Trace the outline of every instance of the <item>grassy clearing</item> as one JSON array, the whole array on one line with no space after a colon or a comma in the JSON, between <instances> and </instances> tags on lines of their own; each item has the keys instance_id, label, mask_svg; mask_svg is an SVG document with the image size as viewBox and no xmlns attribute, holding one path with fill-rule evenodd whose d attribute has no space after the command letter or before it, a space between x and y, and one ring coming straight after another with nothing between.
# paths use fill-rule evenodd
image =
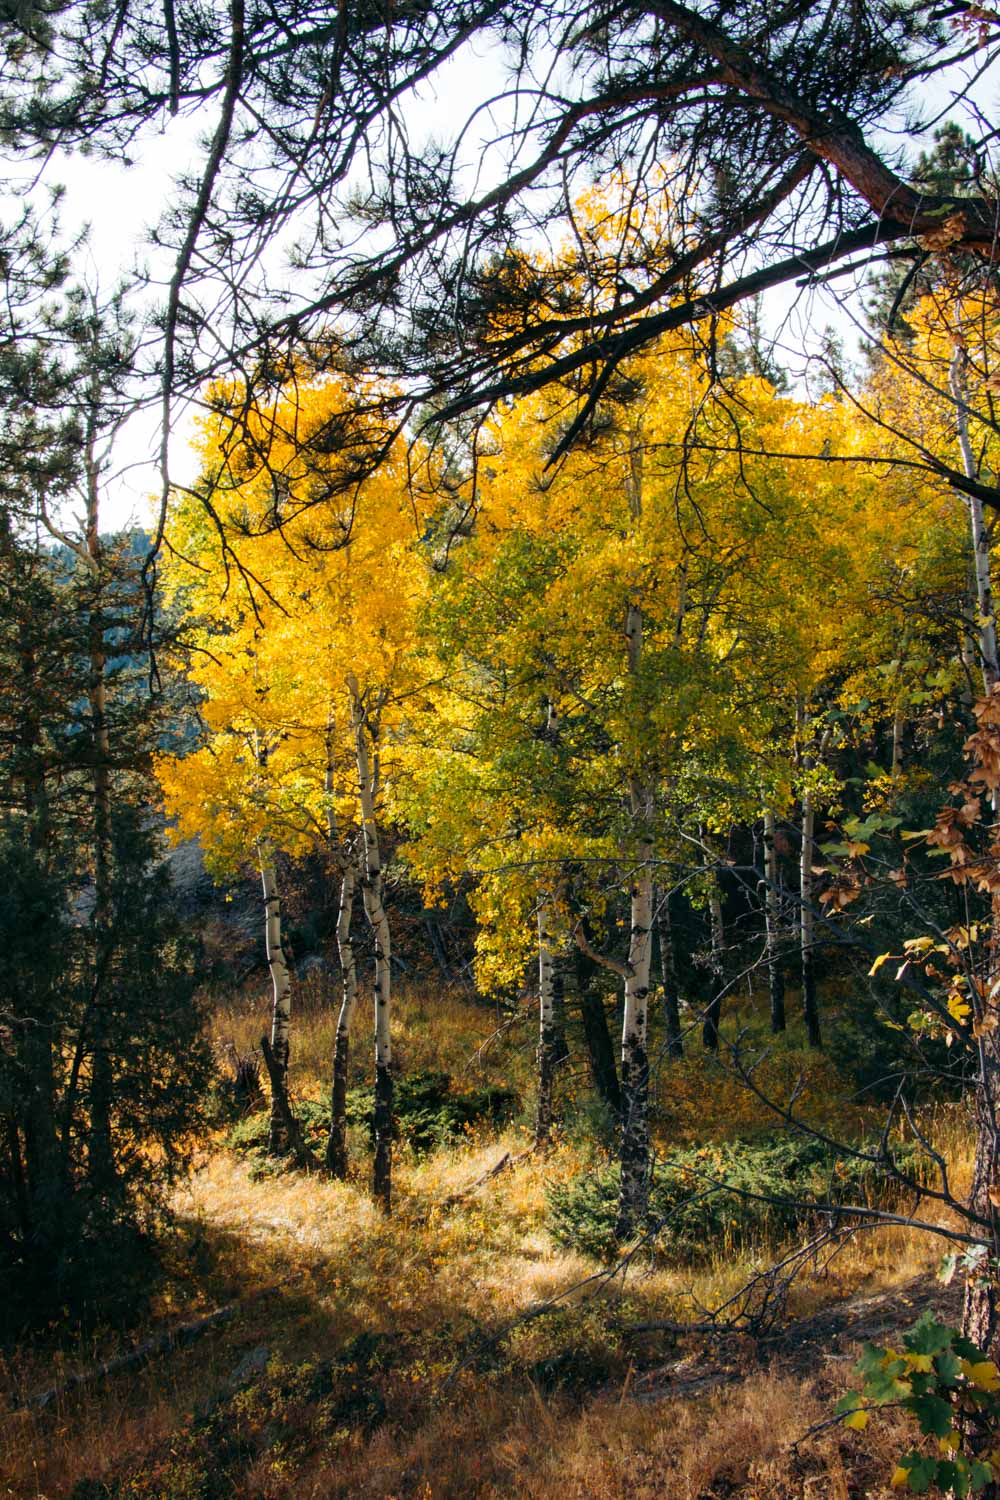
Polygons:
<instances>
[{"instance_id":1,"label":"grassy clearing","mask_svg":"<svg viewBox=\"0 0 1000 1500\"><path fill-rule=\"evenodd\" d=\"M597 1262L558 1249L546 1229L546 1191L593 1165L595 1150L569 1107L567 1132L546 1157L534 1157L450 1207L445 1201L528 1140L524 1124L475 1132L421 1156L402 1147L396 1172L396 1213L386 1222L366 1196L367 1140L357 1130L355 1175L344 1184L287 1174L255 1181L246 1162L215 1145L177 1196L161 1291L148 1319L153 1327L239 1298L234 1319L198 1343L131 1375L65 1398L52 1411L6 1417L0 1429L0 1493L53 1500L76 1493L77 1500L211 1500L225 1496L464 1500L468 1497L668 1497L684 1500L880 1495L893 1437L887 1428L872 1444L840 1429L795 1454L790 1443L825 1412L849 1365L819 1360L812 1380L751 1371L735 1386L687 1399L640 1399L652 1372L679 1353L670 1337L630 1337L627 1325L663 1318L685 1320L737 1290L768 1247L719 1248L687 1265L636 1265L622 1283L577 1285L601 1270ZM403 1067L443 1069L479 1084L514 1079L529 1103L532 1032L528 1022L510 1028L476 1061L477 1050L497 1025L491 1013L457 998L422 993L402 997L398 1027ZM901 1229L857 1236L823 1272L796 1285L788 1311L800 1316L859 1291L902 1287L935 1264L941 1252L927 1237ZM676 1115L659 1119L660 1142L684 1135L675 1122L712 1098L715 1137L747 1131L742 1105L725 1117L727 1094L699 1056L661 1074ZM106 1333L83 1345L14 1352L0 1371L8 1394L38 1389L112 1351L116 1339ZM318 1097L324 1088L332 1019L318 1001L300 1011L294 1081L299 1097ZM246 1050L260 1024L260 1006L245 998L216 1013L216 1040ZM963 1171L961 1120L942 1114L935 1127L957 1171ZM232 1375L247 1353L266 1347L268 1369L235 1393ZM819 1059L810 1108L833 1096L828 1061ZM803 1057L793 1045L772 1063L776 1079L795 1077ZM517 1322L575 1285L579 1288L554 1310ZM363 1021L356 1051L358 1080L367 1061ZM711 1356L694 1346L692 1365Z\"/></svg>"}]
</instances>

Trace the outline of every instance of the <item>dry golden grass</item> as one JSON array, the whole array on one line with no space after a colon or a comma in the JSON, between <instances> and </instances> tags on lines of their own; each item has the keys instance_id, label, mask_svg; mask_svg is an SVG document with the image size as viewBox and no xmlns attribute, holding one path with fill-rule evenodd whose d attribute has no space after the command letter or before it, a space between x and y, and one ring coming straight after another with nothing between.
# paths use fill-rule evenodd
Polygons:
<instances>
[{"instance_id":1,"label":"dry golden grass","mask_svg":"<svg viewBox=\"0 0 1000 1500\"><path fill-rule=\"evenodd\" d=\"M567 1138L449 1207L445 1201L528 1140L518 1126L470 1137L420 1159L398 1153L395 1216L383 1219L366 1195L364 1159L346 1184L292 1174L254 1181L246 1162L214 1148L177 1196L167 1285L150 1317L155 1325L239 1298L238 1314L220 1330L135 1374L60 1400L53 1411L5 1418L0 1425L0 1494L44 1500L68 1496L78 1480L122 1479L121 1500L215 1500L216 1493L265 1500L405 1500L507 1500L782 1500L877 1496L901 1441L888 1423L863 1439L840 1428L794 1453L791 1442L827 1412L849 1366L817 1359L811 1379L751 1370L734 1385L684 1398L635 1399L651 1390L648 1369L674 1357L672 1344L628 1339L622 1326L655 1318L689 1319L697 1306L715 1306L744 1283L754 1257L720 1253L692 1267L635 1267L623 1282L579 1287L557 1311L516 1324L520 1317L600 1271L594 1263L554 1247L544 1228L545 1188L580 1171L590 1159L588 1144ZM926 1234L896 1229L856 1236L826 1269L796 1285L789 1311L802 1315L856 1292L902 1288L933 1265L942 1251ZM362 1334L381 1335L385 1361L373 1375L386 1415L367 1435L355 1421L331 1431L317 1425L317 1406L295 1396L272 1410L285 1371L332 1358ZM461 1072L496 1025L492 1014L457 997L403 995L397 1029L405 1066ZM265 1344L273 1363L265 1384L231 1418L258 1443L209 1490L198 1476L198 1414L220 1396L242 1355ZM299 1011L295 1087L303 1097L324 1088L333 1019L318 1002ZM38 1349L15 1354L0 1375L26 1393L109 1352L108 1339L42 1359ZM215 1037L245 1051L259 1027L259 1001L237 1001L215 1016ZM496 1078L514 1075L527 1092L532 1037L517 1026L496 1044ZM943 1113L934 1126L959 1176L967 1167L959 1118ZM587 1378L561 1389L546 1378L547 1363L571 1350ZM676 1075L675 1101L706 1085L694 1060ZM361 1018L355 1057L366 1064L366 1018Z\"/></svg>"}]
</instances>

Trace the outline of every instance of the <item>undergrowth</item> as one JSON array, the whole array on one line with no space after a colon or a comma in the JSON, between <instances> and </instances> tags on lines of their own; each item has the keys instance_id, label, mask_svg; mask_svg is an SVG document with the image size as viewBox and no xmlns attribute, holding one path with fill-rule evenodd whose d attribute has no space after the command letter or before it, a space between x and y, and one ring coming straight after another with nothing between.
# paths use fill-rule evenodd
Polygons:
<instances>
[{"instance_id":1,"label":"undergrowth","mask_svg":"<svg viewBox=\"0 0 1000 1500\"><path fill-rule=\"evenodd\" d=\"M775 1246L816 1220L820 1207L847 1205L868 1207L886 1200L885 1172L876 1161L837 1152L814 1138L784 1134L748 1140L741 1139L673 1152L654 1167L648 1212L640 1229L649 1236L648 1253L671 1259L685 1260L752 1245ZM554 1185L549 1191L547 1227L556 1243L599 1259L613 1258L621 1249L614 1236L620 1176L617 1164L582 1173L567 1183ZM900 1144L894 1154L899 1170L919 1180L926 1158L909 1145Z\"/></svg>"},{"instance_id":2,"label":"undergrowth","mask_svg":"<svg viewBox=\"0 0 1000 1500\"><path fill-rule=\"evenodd\" d=\"M417 1154L446 1144L450 1139L484 1123L497 1126L508 1121L519 1101L514 1090L499 1086L457 1088L450 1074L443 1072L422 1072L397 1078L394 1087L394 1126L397 1139L405 1140ZM226 1144L239 1152L262 1158L267 1150L269 1120L268 1111L257 1111L235 1124L226 1135ZM306 1099L296 1104L295 1111L307 1143L321 1152L330 1128L330 1104ZM374 1138L374 1092L372 1088L356 1088L347 1092L347 1124L362 1127Z\"/></svg>"},{"instance_id":3,"label":"undergrowth","mask_svg":"<svg viewBox=\"0 0 1000 1500\"><path fill-rule=\"evenodd\" d=\"M218 1141L174 1198L175 1228L147 1329L33 1346L0 1354L0 1392L10 1405L128 1347L128 1341L229 1303L234 1315L204 1338L118 1378L61 1397L43 1411L0 1416L0 1494L35 1499L110 1500L451 1500L792 1500L881 1496L889 1459L862 1453L857 1435L838 1429L794 1455L789 1445L841 1395L849 1366L823 1366L821 1384L756 1375L685 1400L655 1386L658 1368L684 1352L669 1335L630 1337L627 1328L659 1319L696 1320L737 1292L788 1228L773 1218L727 1225L724 1194L708 1198L711 1217L697 1227L690 1178L677 1181L693 1255L674 1248L615 1278L594 1254L603 1243L554 1234L553 1203L578 1203L578 1220L605 1214L610 1175L576 1115L589 1096L581 1068L559 1075L562 1128L547 1153L530 1153L495 1179L487 1175L507 1154L518 1159L531 1140L519 1118L498 1127L493 1107L530 1107L533 1030L516 1022L480 1051L498 1024L490 1009L449 996L403 991L398 1012L401 1135L391 1220L376 1210L367 1188L367 1049L358 1035L352 1097L357 1171L347 1183L289 1171L261 1178L254 1172L264 1116L243 1120L234 1150ZM692 1049L681 1065L665 1064L660 1076L670 1103L653 1122L661 1158L718 1171L755 1131L755 1181L788 1183L789 1161L764 1149L768 1118L737 1095L715 1064ZM821 1274L792 1288L788 1315L802 1316L863 1289L905 1288L941 1254L916 1232L896 1227L853 1240ZM296 1105L318 1151L325 1133L331 1015L318 1005L300 1013L294 1048ZM771 1061L774 1090L811 1068L801 1095L813 1119L843 1107L827 1060L807 1058L793 1039ZM216 1040L243 1052L252 1044L265 1004L236 1001L215 1018ZM962 1191L966 1137L942 1115L932 1130ZM707 1092L713 1099L711 1146L688 1146ZM825 1189L830 1165L796 1167ZM708 1346L688 1351L693 1370L711 1365ZM889 1413L883 1444L900 1451ZM255 1372L237 1381L247 1355L257 1355ZM856 1138L867 1120L861 1108L852 1116Z\"/></svg>"}]
</instances>

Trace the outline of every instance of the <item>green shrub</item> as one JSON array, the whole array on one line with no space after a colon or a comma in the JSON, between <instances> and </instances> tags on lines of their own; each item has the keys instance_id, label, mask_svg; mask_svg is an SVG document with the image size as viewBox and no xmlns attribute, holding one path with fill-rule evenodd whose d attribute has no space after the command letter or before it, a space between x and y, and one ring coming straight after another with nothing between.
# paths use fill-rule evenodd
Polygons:
<instances>
[{"instance_id":1,"label":"green shrub","mask_svg":"<svg viewBox=\"0 0 1000 1500\"><path fill-rule=\"evenodd\" d=\"M489 1087L463 1092L456 1091L450 1074L440 1072L418 1072L395 1079L394 1116L397 1137L406 1141L418 1152L426 1151L481 1122L499 1124L509 1118L517 1104L517 1094L509 1088ZM266 1154L268 1135L268 1113L261 1110L236 1123L226 1136L227 1144L238 1152L260 1156ZM321 1154L330 1125L329 1103L304 1100L294 1106L306 1143ZM372 1088L350 1089L347 1098L347 1123L373 1130L374 1105Z\"/></svg>"},{"instance_id":2,"label":"green shrub","mask_svg":"<svg viewBox=\"0 0 1000 1500\"><path fill-rule=\"evenodd\" d=\"M656 1250L673 1258L697 1259L720 1249L786 1238L806 1223L813 1211L808 1205L834 1203L873 1204L886 1193L885 1175L877 1166L835 1152L818 1141L786 1134L751 1140L740 1140L680 1150L654 1168L646 1230L662 1226L656 1236ZM619 1168L610 1165L551 1188L548 1195L548 1227L557 1243L601 1259L612 1257L617 1248L613 1233L619 1188ZM911 1176L919 1175L923 1158L913 1147L895 1147L897 1161Z\"/></svg>"}]
</instances>

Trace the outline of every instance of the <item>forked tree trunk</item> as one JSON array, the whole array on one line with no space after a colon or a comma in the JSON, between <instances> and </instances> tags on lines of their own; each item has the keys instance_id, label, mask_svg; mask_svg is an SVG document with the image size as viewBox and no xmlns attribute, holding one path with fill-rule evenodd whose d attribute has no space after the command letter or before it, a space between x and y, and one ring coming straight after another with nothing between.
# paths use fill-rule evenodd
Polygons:
<instances>
[{"instance_id":1,"label":"forked tree trunk","mask_svg":"<svg viewBox=\"0 0 1000 1500\"><path fill-rule=\"evenodd\" d=\"M393 1090L391 1036L391 932L383 898L383 877L375 802L379 780L379 766L376 736L355 677L348 677L357 765L363 846L362 893L364 908L374 939L375 1059L373 1195L387 1213L391 1211L392 1140L393 1128Z\"/></svg>"},{"instance_id":2,"label":"forked tree trunk","mask_svg":"<svg viewBox=\"0 0 1000 1500\"><path fill-rule=\"evenodd\" d=\"M352 914L357 877L356 865L351 857L345 856L342 872L337 928L337 940L342 979L342 995L335 1036L332 1072L330 1128L326 1148L326 1166L333 1176L341 1179L346 1176L348 1165L346 1103L349 1070L350 1030L357 999L357 980L356 963L351 933Z\"/></svg>"},{"instance_id":3,"label":"forked tree trunk","mask_svg":"<svg viewBox=\"0 0 1000 1500\"><path fill-rule=\"evenodd\" d=\"M683 1042L679 1008L679 991L671 921L669 893L661 890L654 893L655 901L656 924L659 942L661 979L663 990L667 1053L672 1058L681 1058L683 1054Z\"/></svg>"},{"instance_id":4,"label":"forked tree trunk","mask_svg":"<svg viewBox=\"0 0 1000 1500\"><path fill-rule=\"evenodd\" d=\"M271 1091L268 1150L273 1154L284 1154L289 1146L287 1121L290 1110L287 1085L290 1050L291 988L290 975L282 940L281 902L273 856L267 844L262 839L258 844L258 856L265 910L265 935L267 959L272 985L272 1009L270 1047L273 1066L268 1069Z\"/></svg>"},{"instance_id":5,"label":"forked tree trunk","mask_svg":"<svg viewBox=\"0 0 1000 1500\"><path fill-rule=\"evenodd\" d=\"M539 1032L537 1054L537 1084L538 1090L535 1123L535 1144L540 1147L546 1145L550 1139L553 1116L553 1093L556 1064L555 986L555 956L553 947L551 903L545 895L540 895L537 908L539 983Z\"/></svg>"},{"instance_id":6,"label":"forked tree trunk","mask_svg":"<svg viewBox=\"0 0 1000 1500\"><path fill-rule=\"evenodd\" d=\"M764 899L771 1030L775 1034L783 1032L786 1027L784 971L780 956L780 908L779 861L775 838L776 829L773 809L769 808L764 812Z\"/></svg>"}]
</instances>

